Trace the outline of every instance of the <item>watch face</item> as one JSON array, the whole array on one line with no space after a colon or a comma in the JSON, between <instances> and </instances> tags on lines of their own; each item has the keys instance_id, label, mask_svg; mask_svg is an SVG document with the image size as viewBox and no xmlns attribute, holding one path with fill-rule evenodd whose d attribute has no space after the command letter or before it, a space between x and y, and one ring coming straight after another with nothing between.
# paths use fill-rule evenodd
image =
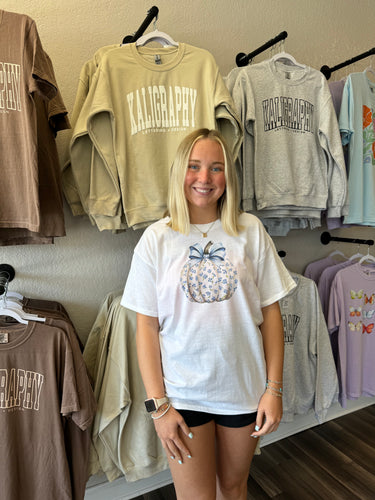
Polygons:
<instances>
[{"instance_id":1,"label":"watch face","mask_svg":"<svg viewBox=\"0 0 375 500\"><path fill-rule=\"evenodd\" d=\"M149 399L145 401L145 405L147 412L153 412L157 410L154 399Z\"/></svg>"}]
</instances>

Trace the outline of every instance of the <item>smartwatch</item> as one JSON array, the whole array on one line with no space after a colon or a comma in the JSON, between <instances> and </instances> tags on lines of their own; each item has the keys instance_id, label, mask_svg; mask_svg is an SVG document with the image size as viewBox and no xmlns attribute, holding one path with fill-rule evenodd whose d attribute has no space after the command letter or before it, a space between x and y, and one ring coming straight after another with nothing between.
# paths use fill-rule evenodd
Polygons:
<instances>
[{"instance_id":1,"label":"smartwatch","mask_svg":"<svg viewBox=\"0 0 375 500\"><path fill-rule=\"evenodd\" d=\"M164 397L159 399L155 398L150 398L144 401L147 412L152 413L150 412L155 412L164 404L170 401L168 397Z\"/></svg>"}]
</instances>

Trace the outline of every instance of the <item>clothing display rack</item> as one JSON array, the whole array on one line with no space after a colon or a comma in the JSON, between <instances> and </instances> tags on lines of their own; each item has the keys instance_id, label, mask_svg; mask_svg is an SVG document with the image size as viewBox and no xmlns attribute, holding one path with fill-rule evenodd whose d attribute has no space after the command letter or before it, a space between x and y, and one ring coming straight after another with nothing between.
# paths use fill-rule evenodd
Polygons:
<instances>
[{"instance_id":1,"label":"clothing display rack","mask_svg":"<svg viewBox=\"0 0 375 500\"><path fill-rule=\"evenodd\" d=\"M366 240L365 239L353 238L338 237L332 236L331 235L328 231L322 233L320 239L322 244L326 245L332 241L345 242L358 244L362 244L370 246L374 245L374 240L370 239Z\"/></svg>"},{"instance_id":2,"label":"clothing display rack","mask_svg":"<svg viewBox=\"0 0 375 500\"><path fill-rule=\"evenodd\" d=\"M8 283L14 279L15 275L15 271L13 267L11 265L7 264L0 264L0 296L6 294Z\"/></svg>"},{"instance_id":3,"label":"clothing display rack","mask_svg":"<svg viewBox=\"0 0 375 500\"><path fill-rule=\"evenodd\" d=\"M154 6L148 10L147 15L143 22L136 32L132 35L128 35L123 38L122 44L125 44L134 42L143 35L144 32L151 23L154 18L157 19L159 11L158 7Z\"/></svg>"},{"instance_id":4,"label":"clothing display rack","mask_svg":"<svg viewBox=\"0 0 375 500\"><path fill-rule=\"evenodd\" d=\"M375 47L374 47L368 51L361 54L350 59L331 68L326 65L323 65L319 70L323 73L327 80L328 80L333 72L350 65L356 62L372 55L375 55Z\"/></svg>"},{"instance_id":5,"label":"clothing display rack","mask_svg":"<svg viewBox=\"0 0 375 500\"><path fill-rule=\"evenodd\" d=\"M260 47L247 55L244 53L238 53L236 57L236 63L238 67L246 66L257 55L271 47L280 41L284 40L288 35L285 30L278 35L274 38L270 40Z\"/></svg>"}]
</instances>

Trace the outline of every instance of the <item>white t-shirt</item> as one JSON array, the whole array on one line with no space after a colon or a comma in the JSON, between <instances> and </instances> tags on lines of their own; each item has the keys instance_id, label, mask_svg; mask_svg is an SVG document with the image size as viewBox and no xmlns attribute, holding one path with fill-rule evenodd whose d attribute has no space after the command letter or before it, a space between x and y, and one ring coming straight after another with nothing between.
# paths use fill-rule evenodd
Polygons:
<instances>
[{"instance_id":1,"label":"white t-shirt","mask_svg":"<svg viewBox=\"0 0 375 500\"><path fill-rule=\"evenodd\" d=\"M167 226L168 217L153 224L146 229L135 249L130 271L121 304L142 314L158 318L160 326L160 344L165 387L166 392L175 408L226 414L246 413L256 411L259 400L265 389L266 371L262 339L259 327L263 320L261 308L274 303L287 294L295 285L278 255L271 239L258 219L250 214L240 214L240 224L244 227L238 237L229 236L223 229L219 218L209 231L207 239L193 224L189 235L180 234Z\"/></svg>"}]
</instances>

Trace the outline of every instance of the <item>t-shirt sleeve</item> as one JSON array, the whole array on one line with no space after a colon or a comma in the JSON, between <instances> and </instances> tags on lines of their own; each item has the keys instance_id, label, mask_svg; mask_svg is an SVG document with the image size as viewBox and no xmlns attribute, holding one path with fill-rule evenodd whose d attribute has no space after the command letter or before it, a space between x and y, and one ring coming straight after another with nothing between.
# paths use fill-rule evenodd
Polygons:
<instances>
[{"instance_id":1,"label":"t-shirt sleeve","mask_svg":"<svg viewBox=\"0 0 375 500\"><path fill-rule=\"evenodd\" d=\"M63 333L64 341L64 354L63 358L64 365L62 369L63 376L61 384L61 406L60 411L63 416L71 416L71 414L80 410L79 398L77 388L74 367L73 356L72 351L67 338L65 337L65 333Z\"/></svg>"},{"instance_id":2,"label":"t-shirt sleeve","mask_svg":"<svg viewBox=\"0 0 375 500\"><path fill-rule=\"evenodd\" d=\"M339 328L340 322L340 308L339 306L340 302L338 289L339 279L339 274L337 274L333 280L330 291L329 305L328 312L328 319L327 324L329 333L331 334Z\"/></svg>"},{"instance_id":3,"label":"t-shirt sleeve","mask_svg":"<svg viewBox=\"0 0 375 500\"><path fill-rule=\"evenodd\" d=\"M27 60L26 64L30 67L29 76L29 93L36 92L46 99L51 99L57 94L57 85L53 74L51 71L47 56L43 49L41 41L34 21L31 24L25 40L25 55Z\"/></svg>"},{"instance_id":4,"label":"t-shirt sleeve","mask_svg":"<svg viewBox=\"0 0 375 500\"><path fill-rule=\"evenodd\" d=\"M352 135L354 131L352 120L352 108L351 110L352 102L352 98L351 81L350 76L345 84L343 92L342 101L340 110L339 121L339 127L341 134L342 144L345 145L349 144Z\"/></svg>"},{"instance_id":5,"label":"t-shirt sleeve","mask_svg":"<svg viewBox=\"0 0 375 500\"><path fill-rule=\"evenodd\" d=\"M135 251L133 257L131 266L121 302L121 305L129 309L148 316L158 317L158 311L156 287L156 271L155 267L148 263L141 257L139 253Z\"/></svg>"}]
</instances>

